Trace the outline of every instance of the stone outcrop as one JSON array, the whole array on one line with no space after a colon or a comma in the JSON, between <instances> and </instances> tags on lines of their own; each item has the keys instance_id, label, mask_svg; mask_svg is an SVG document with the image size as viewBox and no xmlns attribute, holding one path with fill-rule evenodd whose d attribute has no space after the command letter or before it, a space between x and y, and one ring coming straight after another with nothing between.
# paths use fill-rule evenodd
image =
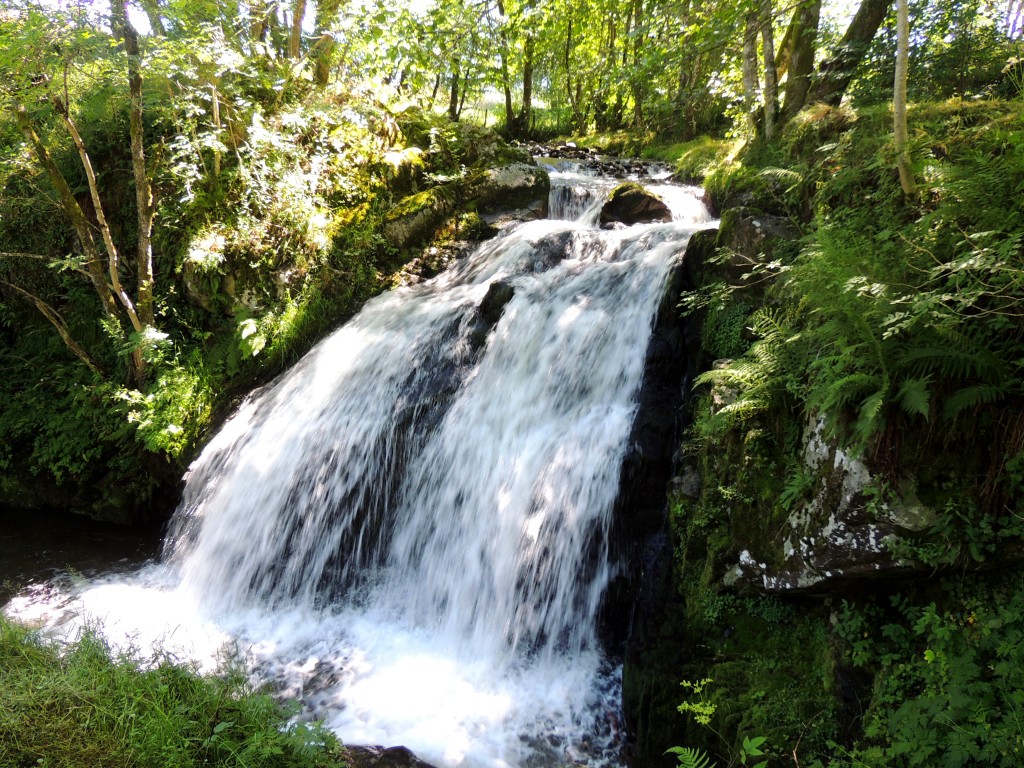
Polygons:
<instances>
[{"instance_id":1,"label":"stone outcrop","mask_svg":"<svg viewBox=\"0 0 1024 768\"><path fill-rule=\"evenodd\" d=\"M608 200L602 208L600 215L600 226L606 227L614 223L629 225L641 223L660 222L668 222L672 220L672 213L663 200L640 185L630 182L615 187L610 194Z\"/></svg>"},{"instance_id":2,"label":"stone outcrop","mask_svg":"<svg viewBox=\"0 0 1024 768\"><path fill-rule=\"evenodd\" d=\"M882 499L875 490L881 486L862 459L845 451L826 436L824 419L818 418L804 433L804 468L811 481L807 494L809 498L790 512L785 524L770 541L773 556L760 563L747 549L742 550L735 565L724 574L723 583L729 587L743 581L771 593L821 592L848 586L853 580L887 577L918 568L915 563L897 556L893 547L898 539L925 530L935 522L937 512L918 501L913 480L903 482L897 499Z\"/></svg>"},{"instance_id":3,"label":"stone outcrop","mask_svg":"<svg viewBox=\"0 0 1024 768\"><path fill-rule=\"evenodd\" d=\"M383 234L389 245L400 250L421 245L431 239L437 230L460 210L475 210L485 222L492 224L515 220L521 221L546 217L547 211L547 200L550 184L547 172L538 166L525 163L515 163L475 172L466 178L452 181L406 197L393 207L386 216Z\"/></svg>"}]
</instances>

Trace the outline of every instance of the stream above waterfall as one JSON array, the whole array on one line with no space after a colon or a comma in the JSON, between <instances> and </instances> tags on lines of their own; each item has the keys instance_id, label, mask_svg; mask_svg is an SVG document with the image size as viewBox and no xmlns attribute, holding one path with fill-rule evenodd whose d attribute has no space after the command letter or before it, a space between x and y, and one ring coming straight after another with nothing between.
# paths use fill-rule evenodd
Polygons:
<instances>
[{"instance_id":1,"label":"stream above waterfall","mask_svg":"<svg viewBox=\"0 0 1024 768\"><path fill-rule=\"evenodd\" d=\"M371 299L357 316L322 341L288 372L250 397L213 438L189 470L181 504L171 522L161 560L126 576L93 579L70 587L20 593L5 609L11 615L68 633L81 621L97 622L111 642L174 655L212 671L228 655L245 662L254 677L302 704L304 717L322 718L348 744L404 745L438 766L554 766L568 762L618 765L625 736L619 719L620 667L602 644L598 617L608 585L624 567L612 542L613 516L643 380L647 345L667 279L680 262L691 233L713 225L695 190L666 184L650 187L670 205L674 221L601 230L596 225L601 202L614 184L567 168L553 173L549 218L511 227L433 279Z\"/></svg>"}]
</instances>

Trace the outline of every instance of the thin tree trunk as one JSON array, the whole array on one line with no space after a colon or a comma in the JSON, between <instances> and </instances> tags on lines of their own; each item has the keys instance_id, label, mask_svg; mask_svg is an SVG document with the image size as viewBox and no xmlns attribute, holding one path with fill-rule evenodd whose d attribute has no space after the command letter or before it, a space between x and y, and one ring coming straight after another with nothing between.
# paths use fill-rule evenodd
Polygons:
<instances>
[{"instance_id":1,"label":"thin tree trunk","mask_svg":"<svg viewBox=\"0 0 1024 768\"><path fill-rule=\"evenodd\" d=\"M106 376L93 359L73 337L66 323L56 309L39 297L16 285L5 280L0 280L1 283L25 298L33 304L39 311L54 327L69 350L79 358L94 373L102 378Z\"/></svg>"},{"instance_id":2,"label":"thin tree trunk","mask_svg":"<svg viewBox=\"0 0 1024 768\"><path fill-rule=\"evenodd\" d=\"M55 94L51 99L75 145L86 174L88 187L95 211L96 217L108 256L108 273L114 293L124 308L135 331L140 333L143 329L134 304L122 285L119 278L120 257L109 226L105 217L94 170L82 138L64 103Z\"/></svg>"},{"instance_id":3,"label":"thin tree trunk","mask_svg":"<svg viewBox=\"0 0 1024 768\"><path fill-rule=\"evenodd\" d=\"M133 172L135 183L138 231L137 250L137 309L140 323L145 326L155 325L152 232L155 210L153 193L146 166L144 142L141 60L137 33L128 20L126 4L123 0L112 4L117 24L121 27L127 58L128 76L130 95L130 119L129 123ZM214 122L219 127L220 122L216 87L211 86L213 91L213 102ZM219 173L220 157L218 152L215 156L215 176Z\"/></svg>"},{"instance_id":4,"label":"thin tree trunk","mask_svg":"<svg viewBox=\"0 0 1024 768\"><path fill-rule=\"evenodd\" d=\"M462 79L461 92L459 100L458 109L456 115L456 120L461 119L461 116L467 96L470 82L468 69L466 73Z\"/></svg>"},{"instance_id":5,"label":"thin tree trunk","mask_svg":"<svg viewBox=\"0 0 1024 768\"><path fill-rule=\"evenodd\" d=\"M758 92L759 88L757 50L758 26L758 14L751 12L746 15L745 21L743 43L742 77L744 93L744 109L748 131L752 137L757 133Z\"/></svg>"},{"instance_id":6,"label":"thin tree trunk","mask_svg":"<svg viewBox=\"0 0 1024 768\"><path fill-rule=\"evenodd\" d=\"M575 97L573 87L571 57L573 46L573 23L572 8L570 7L568 13L566 38L563 56L563 65L565 69L567 98L571 111L571 130L583 130L579 126L581 121L578 101Z\"/></svg>"},{"instance_id":7,"label":"thin tree trunk","mask_svg":"<svg viewBox=\"0 0 1024 768\"><path fill-rule=\"evenodd\" d=\"M524 45L523 96L518 124L520 134L517 138L525 138L530 128L532 113L532 100L533 82L535 39L532 34L527 34Z\"/></svg>"},{"instance_id":8,"label":"thin tree trunk","mask_svg":"<svg viewBox=\"0 0 1024 768\"><path fill-rule=\"evenodd\" d=\"M117 320L119 315L116 302L102 270L100 256L87 219L63 175L37 134L25 109L19 102L11 101L15 122L21 132L32 147L37 159L47 174L75 231L86 258L86 269L105 313L108 317Z\"/></svg>"},{"instance_id":9,"label":"thin tree trunk","mask_svg":"<svg viewBox=\"0 0 1024 768\"><path fill-rule=\"evenodd\" d=\"M506 27L507 17L503 0L497 0L497 6L499 13L504 20L502 24L500 35L501 48L499 52L502 84L504 94L506 133L510 138L517 134L516 119L513 107L511 84L508 62L509 41Z\"/></svg>"},{"instance_id":10,"label":"thin tree trunk","mask_svg":"<svg viewBox=\"0 0 1024 768\"><path fill-rule=\"evenodd\" d=\"M450 82L448 112L449 119L455 122L458 118L458 111L460 87L460 74L459 61L457 58L453 64Z\"/></svg>"},{"instance_id":11,"label":"thin tree trunk","mask_svg":"<svg viewBox=\"0 0 1024 768\"><path fill-rule=\"evenodd\" d=\"M288 47L288 56L294 60L298 60L300 58L302 26L306 10L306 0L295 0L293 8L293 15Z\"/></svg>"},{"instance_id":12,"label":"thin tree trunk","mask_svg":"<svg viewBox=\"0 0 1024 768\"><path fill-rule=\"evenodd\" d=\"M633 128L642 130L644 126L644 114L643 110L644 92L644 83L640 71L640 65L643 37L641 33L644 8L642 0L633 0L633 13L634 19L633 26L634 34L633 57L633 73L631 78L631 88L634 102L633 107Z\"/></svg>"},{"instance_id":13,"label":"thin tree trunk","mask_svg":"<svg viewBox=\"0 0 1024 768\"><path fill-rule=\"evenodd\" d=\"M809 95L809 102L823 102L832 106L839 105L859 65L868 51L869 46L892 4L892 0L863 0L860 5L844 36L831 55L821 66L821 73Z\"/></svg>"},{"instance_id":14,"label":"thin tree trunk","mask_svg":"<svg viewBox=\"0 0 1024 768\"><path fill-rule=\"evenodd\" d=\"M893 106L894 118L894 141L900 181L904 194L908 197L915 197L917 191L908 150L907 87L909 60L909 25L908 0L897 0L897 49L895 73Z\"/></svg>"},{"instance_id":15,"label":"thin tree trunk","mask_svg":"<svg viewBox=\"0 0 1024 768\"><path fill-rule=\"evenodd\" d=\"M778 86L775 62L773 18L773 0L761 0L761 19L760 19L765 76L764 93L764 129L765 139L770 142L774 139L778 106Z\"/></svg>"}]
</instances>

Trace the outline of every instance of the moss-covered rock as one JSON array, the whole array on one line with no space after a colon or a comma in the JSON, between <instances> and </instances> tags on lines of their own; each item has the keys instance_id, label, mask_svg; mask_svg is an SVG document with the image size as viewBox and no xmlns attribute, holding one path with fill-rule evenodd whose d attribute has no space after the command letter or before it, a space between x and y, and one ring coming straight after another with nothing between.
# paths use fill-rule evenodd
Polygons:
<instances>
[{"instance_id":1,"label":"moss-covered rock","mask_svg":"<svg viewBox=\"0 0 1024 768\"><path fill-rule=\"evenodd\" d=\"M601 209L600 223L603 228L617 222L627 225L652 222L665 222L672 221L672 213L662 199L639 184L632 182L627 182L617 186L609 193L608 200Z\"/></svg>"},{"instance_id":2,"label":"moss-covered rock","mask_svg":"<svg viewBox=\"0 0 1024 768\"><path fill-rule=\"evenodd\" d=\"M524 163L515 163L472 173L466 177L403 198L385 216L383 235L389 245L400 250L424 244L432 239L439 229L460 211L467 210L492 217L505 213L516 212L519 219L545 217L550 182L547 172L538 166Z\"/></svg>"}]
</instances>

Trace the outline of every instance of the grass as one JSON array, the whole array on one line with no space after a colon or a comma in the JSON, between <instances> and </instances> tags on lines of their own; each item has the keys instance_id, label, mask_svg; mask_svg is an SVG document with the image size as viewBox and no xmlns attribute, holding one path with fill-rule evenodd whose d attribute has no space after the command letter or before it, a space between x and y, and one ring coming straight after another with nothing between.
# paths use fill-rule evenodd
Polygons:
<instances>
[{"instance_id":1,"label":"grass","mask_svg":"<svg viewBox=\"0 0 1024 768\"><path fill-rule=\"evenodd\" d=\"M738 140L703 136L689 141L670 144L656 144L645 148L642 154L646 158L663 161L673 165L677 176L685 180L701 182L711 173L713 169L728 158L733 158L742 142Z\"/></svg>"},{"instance_id":2,"label":"grass","mask_svg":"<svg viewBox=\"0 0 1024 768\"><path fill-rule=\"evenodd\" d=\"M113 653L99 635L88 630L74 643L63 647L43 640L35 632L0 617L0 766L7 768L190 768L198 765L255 768L320 768L342 765L339 742L317 724L289 724L289 712L268 695L254 691L238 668L231 669L219 676L203 677L168 659L145 660L132 653Z\"/></svg>"}]
</instances>

